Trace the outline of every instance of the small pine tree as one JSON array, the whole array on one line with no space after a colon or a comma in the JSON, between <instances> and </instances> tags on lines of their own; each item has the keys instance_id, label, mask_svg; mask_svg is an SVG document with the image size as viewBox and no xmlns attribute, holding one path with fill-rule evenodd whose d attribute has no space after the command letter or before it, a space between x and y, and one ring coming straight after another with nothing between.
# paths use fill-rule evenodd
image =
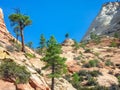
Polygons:
<instances>
[{"instance_id":1,"label":"small pine tree","mask_svg":"<svg viewBox=\"0 0 120 90\"><path fill-rule=\"evenodd\" d=\"M38 53L41 54L45 53L46 44L46 40L43 33L42 35L41 33L40 37L40 41L38 49Z\"/></svg>"},{"instance_id":2,"label":"small pine tree","mask_svg":"<svg viewBox=\"0 0 120 90\"><path fill-rule=\"evenodd\" d=\"M45 56L42 60L48 63L46 64L45 68L51 68L52 70L50 74L49 75L52 79L51 80L52 84L51 85L51 90L54 90L54 80L55 82L54 78L58 78L59 77L66 72L67 69L66 68L65 61L67 60L64 58L60 57L61 52L62 54L61 46L62 45L58 44L54 37L55 36L51 36L50 40L47 42L47 50L45 54Z\"/></svg>"},{"instance_id":3,"label":"small pine tree","mask_svg":"<svg viewBox=\"0 0 120 90\"><path fill-rule=\"evenodd\" d=\"M69 37L69 33L66 33L65 36L66 39L70 38Z\"/></svg>"}]
</instances>

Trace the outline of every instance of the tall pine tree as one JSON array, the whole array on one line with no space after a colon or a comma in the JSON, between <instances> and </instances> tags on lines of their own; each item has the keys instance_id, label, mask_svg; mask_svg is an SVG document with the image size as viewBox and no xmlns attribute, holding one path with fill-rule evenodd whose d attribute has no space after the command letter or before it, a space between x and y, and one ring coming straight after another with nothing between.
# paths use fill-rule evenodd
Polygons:
<instances>
[{"instance_id":1,"label":"tall pine tree","mask_svg":"<svg viewBox=\"0 0 120 90\"><path fill-rule=\"evenodd\" d=\"M62 54L61 46L62 45L58 44L54 37L55 36L51 36L50 40L47 42L47 49L44 59L43 57L43 61L47 62L46 66L44 67L49 68L51 68L51 73L49 75L51 78L51 90L55 90L54 89L55 78L58 78L67 71L65 63L66 59L67 58L60 57L61 52Z\"/></svg>"}]
</instances>

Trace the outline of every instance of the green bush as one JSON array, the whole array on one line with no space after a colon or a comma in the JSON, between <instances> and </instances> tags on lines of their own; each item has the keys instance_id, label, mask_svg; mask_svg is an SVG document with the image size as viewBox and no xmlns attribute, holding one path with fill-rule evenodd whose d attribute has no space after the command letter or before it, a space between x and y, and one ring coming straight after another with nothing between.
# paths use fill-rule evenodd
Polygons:
<instances>
[{"instance_id":1,"label":"green bush","mask_svg":"<svg viewBox=\"0 0 120 90\"><path fill-rule=\"evenodd\" d=\"M28 58L34 58L37 57L33 54L29 53L25 53L25 56Z\"/></svg>"},{"instance_id":2,"label":"green bush","mask_svg":"<svg viewBox=\"0 0 120 90\"><path fill-rule=\"evenodd\" d=\"M109 60L108 59L105 63L106 66L110 66L114 64Z\"/></svg>"},{"instance_id":3,"label":"green bush","mask_svg":"<svg viewBox=\"0 0 120 90\"><path fill-rule=\"evenodd\" d=\"M90 60L87 64L83 65L88 68L93 67L98 67L99 61L97 60Z\"/></svg>"},{"instance_id":4,"label":"green bush","mask_svg":"<svg viewBox=\"0 0 120 90\"><path fill-rule=\"evenodd\" d=\"M86 70L82 70L78 72L78 75L81 76L86 76L87 75L87 71Z\"/></svg>"},{"instance_id":5,"label":"green bush","mask_svg":"<svg viewBox=\"0 0 120 90\"><path fill-rule=\"evenodd\" d=\"M110 47L117 47L117 43L114 41L112 41L110 45Z\"/></svg>"},{"instance_id":6,"label":"green bush","mask_svg":"<svg viewBox=\"0 0 120 90\"><path fill-rule=\"evenodd\" d=\"M9 59L5 59L5 61L4 59L0 66L0 77L4 79L15 80L15 83L24 83L28 82L30 77L30 73L26 70L25 66L21 66L17 64Z\"/></svg>"},{"instance_id":7,"label":"green bush","mask_svg":"<svg viewBox=\"0 0 120 90\"><path fill-rule=\"evenodd\" d=\"M96 79L92 78L94 77L89 77L88 80L87 84L88 86L92 86L97 85Z\"/></svg>"},{"instance_id":8,"label":"green bush","mask_svg":"<svg viewBox=\"0 0 120 90\"><path fill-rule=\"evenodd\" d=\"M88 49L85 49L84 53L91 53L91 50L87 48Z\"/></svg>"},{"instance_id":9,"label":"green bush","mask_svg":"<svg viewBox=\"0 0 120 90\"><path fill-rule=\"evenodd\" d=\"M117 77L119 83L120 85L120 75L118 76Z\"/></svg>"},{"instance_id":10,"label":"green bush","mask_svg":"<svg viewBox=\"0 0 120 90\"><path fill-rule=\"evenodd\" d=\"M91 39L94 43L99 44L101 40L100 36L96 34L92 33L91 33L90 37Z\"/></svg>"},{"instance_id":11,"label":"green bush","mask_svg":"<svg viewBox=\"0 0 120 90\"><path fill-rule=\"evenodd\" d=\"M89 71L88 73L93 77L97 77L98 75L102 75L102 73L97 70L93 70L95 71Z\"/></svg>"}]
</instances>

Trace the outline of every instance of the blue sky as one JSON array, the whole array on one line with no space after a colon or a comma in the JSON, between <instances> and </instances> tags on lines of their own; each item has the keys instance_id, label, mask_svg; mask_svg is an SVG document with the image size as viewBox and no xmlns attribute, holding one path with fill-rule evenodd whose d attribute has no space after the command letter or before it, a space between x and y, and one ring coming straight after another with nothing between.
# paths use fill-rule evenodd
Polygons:
<instances>
[{"instance_id":1,"label":"blue sky","mask_svg":"<svg viewBox=\"0 0 120 90\"><path fill-rule=\"evenodd\" d=\"M55 36L58 42L62 42L65 38L65 34L68 32L69 33L71 38L80 41L81 39L84 35L89 27L91 23L94 19L98 13L101 8L102 4L109 1L116 1L114 0L74 0L28 0L0 0L0 7L3 9L5 22L8 29L11 34L14 35L13 30L13 29L10 25L10 23L8 17L8 16L14 12L13 8L20 8L22 13L29 15L32 21L32 25L25 28L24 32L25 40L26 43L30 41L31 41L34 43L34 47L37 47L39 42L40 34L44 34L47 39L49 39L50 36L53 35Z\"/></svg>"}]
</instances>

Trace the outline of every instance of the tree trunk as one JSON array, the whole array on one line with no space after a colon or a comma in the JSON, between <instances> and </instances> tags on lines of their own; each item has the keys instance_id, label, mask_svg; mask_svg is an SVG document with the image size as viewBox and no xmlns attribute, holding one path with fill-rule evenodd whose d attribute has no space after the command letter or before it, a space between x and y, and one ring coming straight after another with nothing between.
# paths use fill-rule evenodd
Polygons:
<instances>
[{"instance_id":1,"label":"tree trunk","mask_svg":"<svg viewBox=\"0 0 120 90\"><path fill-rule=\"evenodd\" d=\"M24 44L24 40L23 29L20 29L21 40L22 44L22 50L20 51L25 52Z\"/></svg>"},{"instance_id":2,"label":"tree trunk","mask_svg":"<svg viewBox=\"0 0 120 90\"><path fill-rule=\"evenodd\" d=\"M51 90L54 90L54 76L52 76L52 81L51 79L52 83L51 86ZM54 71L55 67L53 63L52 68L52 75L54 75Z\"/></svg>"}]
</instances>

